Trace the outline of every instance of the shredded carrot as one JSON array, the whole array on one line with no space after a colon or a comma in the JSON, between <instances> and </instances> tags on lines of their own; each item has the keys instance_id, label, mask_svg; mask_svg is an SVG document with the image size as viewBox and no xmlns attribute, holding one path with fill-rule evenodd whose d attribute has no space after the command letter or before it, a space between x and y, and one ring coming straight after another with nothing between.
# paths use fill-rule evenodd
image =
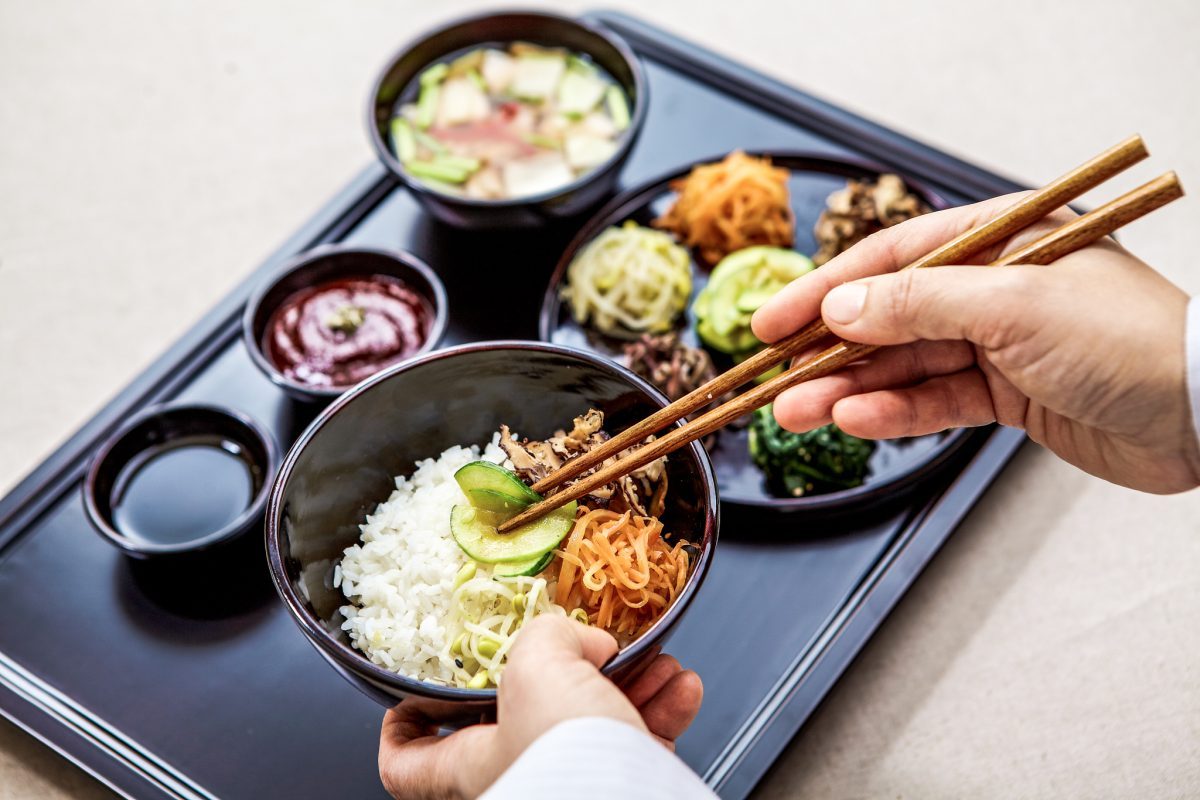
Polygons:
<instances>
[{"instance_id":1,"label":"shredded carrot","mask_svg":"<svg viewBox=\"0 0 1200 800\"><path fill-rule=\"evenodd\" d=\"M654 222L655 226L672 231L689 247L694 248L702 261L712 266L729 253L754 245L792 246L794 238L794 222L787 186L789 170L773 167L769 158L756 158L735 150L721 162L696 166L686 178L673 182L671 186L678 194L678 198L664 216Z\"/></svg>"},{"instance_id":2,"label":"shredded carrot","mask_svg":"<svg viewBox=\"0 0 1200 800\"><path fill-rule=\"evenodd\" d=\"M557 553L560 558L554 602L568 610L580 608L587 614L590 623L619 635L636 636L652 625L683 589L687 579L689 566L688 542L680 540L673 545L664 539L663 525L657 518L582 507L573 529Z\"/></svg>"}]
</instances>

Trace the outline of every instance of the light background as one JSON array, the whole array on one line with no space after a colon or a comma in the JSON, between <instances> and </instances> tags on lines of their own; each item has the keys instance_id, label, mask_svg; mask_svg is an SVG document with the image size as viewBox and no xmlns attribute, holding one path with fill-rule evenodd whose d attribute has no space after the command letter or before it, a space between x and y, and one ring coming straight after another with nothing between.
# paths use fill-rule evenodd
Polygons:
<instances>
[{"instance_id":1,"label":"light background","mask_svg":"<svg viewBox=\"0 0 1200 800\"><path fill-rule=\"evenodd\" d=\"M488 4L480 2L135 2L75 3L1 1L0 16L0 489L10 487L188 327L370 158L361 123L365 92L383 59L421 28ZM1182 797L1200 794L1200 497L1144 497L1085 477L1032 446L1025 449L967 520L759 788L760 797ZM1147 137L1154 161L1115 183L1125 189L1169 167L1200 192L1200 4L1193 2L786 2L687 0L613 2L698 42L865 115L1029 183L1047 179L1135 130ZM0 723L0 795L9 798L109 797L106 790L7 723ZM1125 243L1193 294L1200 290L1198 205L1191 197L1128 230ZM581 11L583 3L532 4Z\"/></svg>"}]
</instances>

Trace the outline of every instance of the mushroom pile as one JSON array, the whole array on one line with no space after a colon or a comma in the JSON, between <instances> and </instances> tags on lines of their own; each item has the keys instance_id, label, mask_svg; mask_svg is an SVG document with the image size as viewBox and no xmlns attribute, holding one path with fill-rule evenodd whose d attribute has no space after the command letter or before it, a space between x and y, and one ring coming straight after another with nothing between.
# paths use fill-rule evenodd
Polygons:
<instances>
[{"instance_id":1,"label":"mushroom pile","mask_svg":"<svg viewBox=\"0 0 1200 800\"><path fill-rule=\"evenodd\" d=\"M831 194L827 200L827 208L821 214L814 228L814 235L819 248L813 258L814 263L820 266L871 234L909 219L929 212L930 208L916 195L910 192L901 178L893 174L882 174L876 183L854 180L850 180L845 188Z\"/></svg>"},{"instance_id":2,"label":"mushroom pile","mask_svg":"<svg viewBox=\"0 0 1200 800\"><path fill-rule=\"evenodd\" d=\"M702 348L688 346L682 342L676 332L659 335L644 335L637 341L624 346L624 354L630 369L656 386L673 402L689 393L715 377L715 369L709 354Z\"/></svg>"},{"instance_id":3,"label":"mushroom pile","mask_svg":"<svg viewBox=\"0 0 1200 800\"><path fill-rule=\"evenodd\" d=\"M516 473L528 483L533 484L555 471L565 463L606 441L610 437L603 431L604 413L596 409L591 409L583 415L575 418L571 431L559 430L547 440L532 440L518 437L506 424L500 428L500 447L505 451ZM665 455L616 481L593 490L587 497L594 503L621 512L628 510L639 516L660 516L664 510L668 480ZM635 445L579 476L576 480L591 474L601 467L625 456L642 445Z\"/></svg>"}]
</instances>

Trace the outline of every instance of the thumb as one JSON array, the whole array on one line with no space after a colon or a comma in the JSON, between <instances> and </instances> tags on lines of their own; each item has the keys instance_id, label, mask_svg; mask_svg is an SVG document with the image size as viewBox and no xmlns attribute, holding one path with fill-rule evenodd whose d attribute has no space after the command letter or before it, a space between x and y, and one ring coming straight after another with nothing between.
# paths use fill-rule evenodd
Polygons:
<instances>
[{"instance_id":1,"label":"thumb","mask_svg":"<svg viewBox=\"0 0 1200 800\"><path fill-rule=\"evenodd\" d=\"M509 671L515 663L522 670L527 661L564 660L583 659L600 669L619 649L613 636L600 629L585 625L569 619L552 615L540 615L525 625L509 656Z\"/></svg>"},{"instance_id":2,"label":"thumb","mask_svg":"<svg viewBox=\"0 0 1200 800\"><path fill-rule=\"evenodd\" d=\"M1016 326L1030 319L1030 308L1038 298L1044 267L1004 267L952 266L904 270L845 283L830 290L823 299L821 308L824 321L835 334L850 341L881 345L897 345L919 340L965 340L989 349L1002 346L1017 333Z\"/></svg>"}]
</instances>

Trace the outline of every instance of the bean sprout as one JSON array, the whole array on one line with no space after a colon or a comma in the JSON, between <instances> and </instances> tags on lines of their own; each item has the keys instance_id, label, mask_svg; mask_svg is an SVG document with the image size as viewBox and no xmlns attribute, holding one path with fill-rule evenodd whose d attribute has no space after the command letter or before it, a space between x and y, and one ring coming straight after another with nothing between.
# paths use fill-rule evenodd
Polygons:
<instances>
[{"instance_id":1,"label":"bean sprout","mask_svg":"<svg viewBox=\"0 0 1200 800\"><path fill-rule=\"evenodd\" d=\"M561 292L578 324L590 323L604 334L629 336L644 332L662 333L671 329L673 321L686 306L691 290L690 258L686 250L677 244L669 234L642 227L629 220L623 227L609 227L582 249L568 266L568 282Z\"/></svg>"}]
</instances>

